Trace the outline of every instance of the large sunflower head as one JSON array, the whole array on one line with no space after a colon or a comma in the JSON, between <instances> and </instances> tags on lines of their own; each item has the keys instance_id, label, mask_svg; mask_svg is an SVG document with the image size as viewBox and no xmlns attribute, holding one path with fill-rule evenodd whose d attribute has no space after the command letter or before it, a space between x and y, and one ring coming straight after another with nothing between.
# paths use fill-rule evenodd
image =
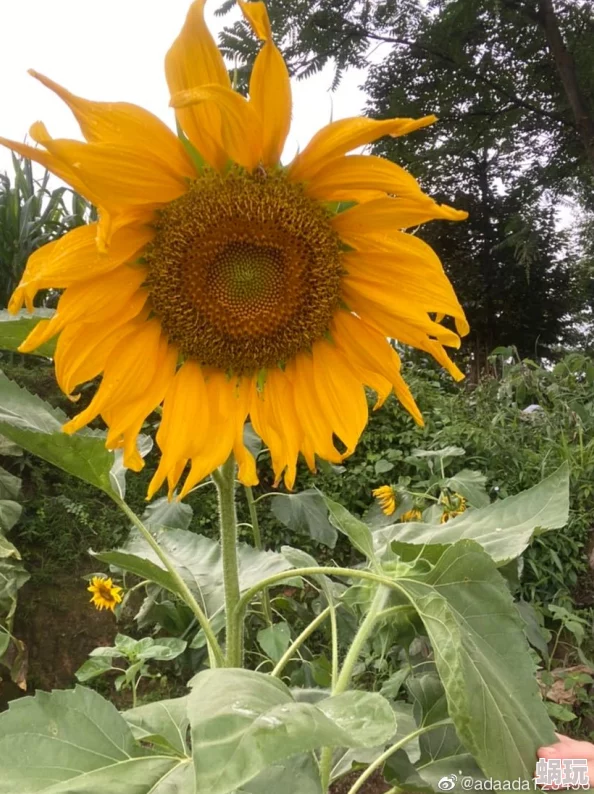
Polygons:
<instances>
[{"instance_id":1,"label":"large sunflower head","mask_svg":"<svg viewBox=\"0 0 594 794\"><path fill-rule=\"evenodd\" d=\"M279 162L291 119L291 92L288 71L273 40L264 3L238 3L262 45L251 73L248 99L233 90L224 61L204 23L204 0L194 0L182 30L166 56L165 69L180 132L179 138L154 115L134 105L83 100L38 73L31 73L66 102L78 120L86 142L52 138L41 122L29 131L38 148L0 138L0 142L47 167L97 206L100 221L78 229L34 252L8 308L32 307L37 291L51 287L64 290L53 318L39 323L20 349L29 351L58 334L55 363L59 385L70 396L82 383L103 375L91 404L63 428L71 434L101 415L108 427L107 448L123 448L125 465L138 471L143 464L135 443L145 418L163 402L162 421L156 437L162 457L149 489L150 497L167 481L171 494L189 465L182 496L234 452L243 484L257 483L255 461L243 442L243 426L248 417L270 450L276 478L292 488L300 452L313 470L316 457L337 463L353 452L368 418L365 385L376 391L378 407L392 391L419 424L423 421L400 371L400 359L387 338L427 351L457 379L463 376L444 351L469 330L462 309L433 249L405 230L432 219L462 220L467 214L432 201L405 170L382 158L348 153L385 135L400 136L432 123L435 118L375 120L355 117L332 122L318 132L288 166ZM441 324L444 315L453 316L458 334Z\"/></svg>"}]
</instances>

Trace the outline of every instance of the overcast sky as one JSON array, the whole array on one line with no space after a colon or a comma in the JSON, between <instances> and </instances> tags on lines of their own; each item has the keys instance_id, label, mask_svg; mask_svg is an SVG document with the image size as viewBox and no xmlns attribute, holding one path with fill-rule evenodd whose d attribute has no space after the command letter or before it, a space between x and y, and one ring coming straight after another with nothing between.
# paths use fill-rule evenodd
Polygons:
<instances>
[{"instance_id":1,"label":"overcast sky","mask_svg":"<svg viewBox=\"0 0 594 794\"><path fill-rule=\"evenodd\" d=\"M81 138L78 128L66 105L26 73L31 67L47 75L73 92L89 99L133 102L150 110L172 126L173 120L163 69L164 55L183 24L190 0L0 0L0 76L0 135L23 141L32 122L43 120L53 137ZM365 77L359 72L348 74L338 92L330 93L333 70L329 68L312 78L293 83L293 124L283 160L287 160L310 139L314 132L330 120L360 114L364 105L364 94L358 87ZM223 19L214 17L213 12L223 0L211 0L207 5L207 18L213 35L238 14L228 14ZM10 153L0 146L0 171L11 170Z\"/></svg>"}]
</instances>

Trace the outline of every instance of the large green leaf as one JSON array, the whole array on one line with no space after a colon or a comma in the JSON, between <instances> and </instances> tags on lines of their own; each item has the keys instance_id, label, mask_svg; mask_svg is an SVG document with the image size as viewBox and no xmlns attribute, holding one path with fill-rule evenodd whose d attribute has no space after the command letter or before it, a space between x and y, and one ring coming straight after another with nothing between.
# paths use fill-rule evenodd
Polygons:
<instances>
[{"instance_id":1,"label":"large green leaf","mask_svg":"<svg viewBox=\"0 0 594 794\"><path fill-rule=\"evenodd\" d=\"M334 752L331 771L331 780L335 781L355 768L366 766L372 763L383 753L387 746L391 746L411 735L418 727L413 715L413 705L400 701L391 704L396 717L397 729L394 735L385 743L373 748L367 748L341 749ZM414 738L405 744L403 749L407 752L407 757L415 761L419 758L419 738Z\"/></svg>"},{"instance_id":2,"label":"large green leaf","mask_svg":"<svg viewBox=\"0 0 594 794\"><path fill-rule=\"evenodd\" d=\"M41 320L50 318L55 314L53 310L38 308L32 313L21 311L15 315L10 314L7 310L0 310L0 349L16 351L25 339ZM34 355L53 357L57 340L53 339L45 343L34 351Z\"/></svg>"},{"instance_id":3,"label":"large green leaf","mask_svg":"<svg viewBox=\"0 0 594 794\"><path fill-rule=\"evenodd\" d=\"M454 725L450 723L436 728L419 737L420 756L417 760L409 755L408 762L414 761L416 771L421 774L418 778L405 776L403 772L411 773L402 757L394 757L389 764L391 775L390 782L397 780L402 784L406 783L406 790L412 787L412 781L427 783L430 791L440 790L437 784L441 778L448 775L465 776L478 780L483 778L482 772L459 738ZM449 717L446 694L439 678L434 672L410 677L407 681L406 686L413 701L413 713L418 727L425 727L445 720ZM399 775L394 773L399 769Z\"/></svg>"},{"instance_id":4,"label":"large green leaf","mask_svg":"<svg viewBox=\"0 0 594 794\"><path fill-rule=\"evenodd\" d=\"M482 472L467 469L463 469L453 476L446 479L443 484L447 488L464 496L470 506L477 508L482 508L489 505L490 500L485 487L487 478Z\"/></svg>"},{"instance_id":5,"label":"large green leaf","mask_svg":"<svg viewBox=\"0 0 594 794\"><path fill-rule=\"evenodd\" d=\"M298 533L307 534L313 539L331 548L335 547L337 536L336 530L328 520L328 510L321 493L313 489L309 489L295 494L279 494L272 499L271 510L278 520L284 525Z\"/></svg>"},{"instance_id":6,"label":"large green leaf","mask_svg":"<svg viewBox=\"0 0 594 794\"><path fill-rule=\"evenodd\" d=\"M261 629L257 634L257 641L264 653L274 662L278 662L291 643L291 633L289 625L285 621L281 621Z\"/></svg>"},{"instance_id":7,"label":"large green leaf","mask_svg":"<svg viewBox=\"0 0 594 794\"><path fill-rule=\"evenodd\" d=\"M373 536L369 527L350 513L344 506L336 502L325 496L323 497L329 512L329 517L332 524L339 530L348 537L353 546L357 549L369 559L373 560L375 556L374 547Z\"/></svg>"},{"instance_id":8,"label":"large green leaf","mask_svg":"<svg viewBox=\"0 0 594 794\"><path fill-rule=\"evenodd\" d=\"M151 752L137 743L129 726L113 705L91 690L79 687L70 691L38 692L35 697L12 701L8 711L0 715L0 794L96 794L101 791L117 794L170 794L175 791L196 794L192 768L187 755Z\"/></svg>"},{"instance_id":9,"label":"large green leaf","mask_svg":"<svg viewBox=\"0 0 594 794\"><path fill-rule=\"evenodd\" d=\"M148 505L142 517L142 521L147 528L154 529L169 528L187 530L191 523L193 515L193 510L187 503L170 500L166 497L162 497Z\"/></svg>"},{"instance_id":10,"label":"large green leaf","mask_svg":"<svg viewBox=\"0 0 594 794\"><path fill-rule=\"evenodd\" d=\"M13 500L17 498L20 492L22 482L20 478L5 470L4 468L0 467L0 499L4 499Z\"/></svg>"},{"instance_id":11,"label":"large green leaf","mask_svg":"<svg viewBox=\"0 0 594 794\"><path fill-rule=\"evenodd\" d=\"M281 682L263 674L237 669L218 669L201 672L193 679L188 709L190 717L197 790L214 794L229 794L269 767L287 758L325 746L373 746L387 741L396 728L393 711L387 701L379 695L362 692L347 692L342 695L323 699L316 704L295 701L289 689Z\"/></svg>"},{"instance_id":12,"label":"large green leaf","mask_svg":"<svg viewBox=\"0 0 594 794\"><path fill-rule=\"evenodd\" d=\"M534 771L534 760L537 748L555 740L553 728L542 703L520 617L504 581L490 556L474 541L463 540L447 548L430 571L398 579L398 583L420 615L434 650L436 665L446 694L449 714L464 745L487 775L499 780L520 778L529 781Z\"/></svg>"},{"instance_id":13,"label":"large green leaf","mask_svg":"<svg viewBox=\"0 0 594 794\"><path fill-rule=\"evenodd\" d=\"M22 505L12 500L0 500L0 531L9 531L18 521L22 513Z\"/></svg>"},{"instance_id":14,"label":"large green leaf","mask_svg":"<svg viewBox=\"0 0 594 794\"><path fill-rule=\"evenodd\" d=\"M224 607L224 595L221 546L215 541L187 530L175 529L153 530L153 536L175 565L177 570L210 617ZM118 567L150 580L173 592L177 592L175 584L155 553L138 533L133 533L123 548L119 550L96 553L97 558L104 562ZM238 554L240 587L243 592L273 574L290 570L291 565L283 555L270 551L262 551L245 544L238 544Z\"/></svg>"},{"instance_id":15,"label":"large green leaf","mask_svg":"<svg viewBox=\"0 0 594 794\"><path fill-rule=\"evenodd\" d=\"M31 453L84 480L107 492L113 492L110 476L110 471L114 463L114 454L105 449L105 435L96 431L84 430L72 436L65 434L61 429L67 418L63 412L50 406L40 398L30 393L0 373L0 432L7 437Z\"/></svg>"},{"instance_id":16,"label":"large green leaf","mask_svg":"<svg viewBox=\"0 0 594 794\"><path fill-rule=\"evenodd\" d=\"M123 716L131 727L133 735L137 740L157 745L167 752L181 756L189 754L188 739L189 720L187 714L187 696L184 697L150 703L124 712Z\"/></svg>"},{"instance_id":17,"label":"large green leaf","mask_svg":"<svg viewBox=\"0 0 594 794\"><path fill-rule=\"evenodd\" d=\"M374 542L378 555L385 554L391 542L395 541L417 545L454 543L461 539L472 539L479 543L495 562L502 565L519 556L527 547L534 534L548 530L562 528L567 523L569 508L569 467L564 463L558 470L535 486L521 493L496 502L481 509L468 511L442 525L429 524L418 522L398 524L374 532Z\"/></svg>"},{"instance_id":18,"label":"large green leaf","mask_svg":"<svg viewBox=\"0 0 594 794\"><path fill-rule=\"evenodd\" d=\"M237 790L237 794L323 794L318 766L312 753L294 756L283 760L281 764L268 767L252 780L242 785L241 789Z\"/></svg>"}]
</instances>

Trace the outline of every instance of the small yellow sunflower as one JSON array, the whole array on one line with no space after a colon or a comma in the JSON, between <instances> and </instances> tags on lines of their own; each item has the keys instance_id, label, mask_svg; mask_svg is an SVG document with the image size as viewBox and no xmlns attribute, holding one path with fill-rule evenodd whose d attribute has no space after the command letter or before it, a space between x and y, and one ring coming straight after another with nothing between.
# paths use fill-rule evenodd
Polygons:
<instances>
[{"instance_id":1,"label":"small yellow sunflower","mask_svg":"<svg viewBox=\"0 0 594 794\"><path fill-rule=\"evenodd\" d=\"M422 520L422 511L416 508L414 508L404 513L400 517L400 522L411 522L418 521Z\"/></svg>"},{"instance_id":2,"label":"small yellow sunflower","mask_svg":"<svg viewBox=\"0 0 594 794\"><path fill-rule=\"evenodd\" d=\"M183 28L166 57L165 69L181 137L144 109L131 104L96 102L80 98L35 71L31 74L62 98L78 120L86 142L52 138L40 121L29 132L39 148L0 138L0 143L42 164L97 206L100 221L75 230L33 253L9 306L12 313L31 308L39 289L64 289L53 319L41 321L19 349L29 352L59 333L54 363L58 382L69 396L83 383L103 375L91 404L63 428L72 434L100 415L108 426L107 448L123 448L125 466L138 471L144 466L135 444L144 420L163 402L162 421L156 437L162 456L149 488L149 498L168 480L170 495L190 463L181 497L235 452L242 484L257 483L255 460L243 444L243 426L248 417L270 451L276 479L293 488L299 453L313 470L316 456L337 464L353 452L369 415L364 386L376 390L378 408L392 391L420 425L423 419L400 373L400 359L386 337L431 353L457 380L464 377L444 351L444 345L457 347L469 324L435 252L420 239L401 230L435 219L462 220L468 214L434 202L402 167L377 157L348 153L385 135L399 136L433 123L435 118L376 120L354 117L329 123L286 167L279 162L291 120L291 91L288 71L273 38L263 2L238 3L262 45L252 70L248 99L233 90L225 63L204 22L204 0L194 1ZM444 314L454 318L458 334L441 324Z\"/></svg>"},{"instance_id":3,"label":"small yellow sunflower","mask_svg":"<svg viewBox=\"0 0 594 794\"><path fill-rule=\"evenodd\" d=\"M395 512L397 505L397 498L394 489L388 485L383 485L373 490L372 493L377 500L383 513L388 516L390 516Z\"/></svg>"},{"instance_id":4,"label":"small yellow sunflower","mask_svg":"<svg viewBox=\"0 0 594 794\"><path fill-rule=\"evenodd\" d=\"M467 501L459 492L447 495L443 495L440 502L443 508L443 512L440 518L440 523L445 523L452 518L461 514L467 510Z\"/></svg>"},{"instance_id":5,"label":"small yellow sunflower","mask_svg":"<svg viewBox=\"0 0 594 794\"><path fill-rule=\"evenodd\" d=\"M113 583L111 578L106 578L99 576L93 576L91 582L87 590L93 594L90 600L98 610L109 609L113 612L117 604L122 602L122 594L123 589Z\"/></svg>"}]
</instances>

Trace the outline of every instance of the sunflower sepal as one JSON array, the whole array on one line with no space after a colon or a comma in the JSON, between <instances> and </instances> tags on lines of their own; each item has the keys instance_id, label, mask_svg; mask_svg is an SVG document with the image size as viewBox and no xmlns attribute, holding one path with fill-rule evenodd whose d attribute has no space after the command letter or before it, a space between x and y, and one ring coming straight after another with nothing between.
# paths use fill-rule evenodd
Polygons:
<instances>
[{"instance_id":1,"label":"sunflower sepal","mask_svg":"<svg viewBox=\"0 0 594 794\"><path fill-rule=\"evenodd\" d=\"M176 127L178 138L179 138L196 169L197 174L201 174L207 165L206 161L195 146L194 146L185 133L179 121L176 118Z\"/></svg>"}]
</instances>

